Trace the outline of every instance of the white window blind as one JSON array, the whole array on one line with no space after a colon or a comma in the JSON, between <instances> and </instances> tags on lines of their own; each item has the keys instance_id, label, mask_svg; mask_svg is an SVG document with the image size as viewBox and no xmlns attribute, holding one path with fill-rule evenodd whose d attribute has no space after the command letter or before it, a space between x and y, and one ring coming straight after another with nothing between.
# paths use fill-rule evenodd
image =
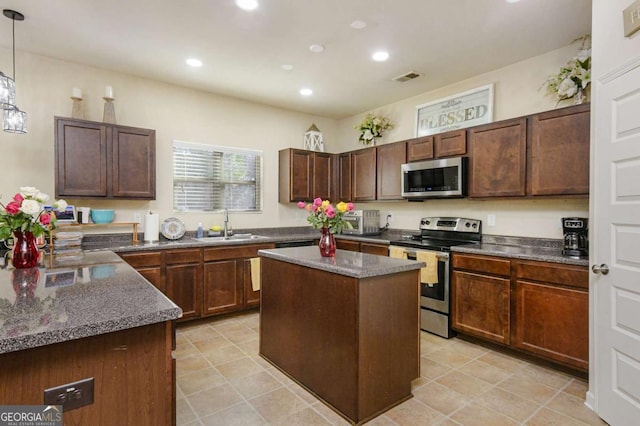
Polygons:
<instances>
[{"instance_id":1,"label":"white window blind","mask_svg":"<svg viewBox=\"0 0 640 426\"><path fill-rule=\"evenodd\" d=\"M262 207L262 151L258 151L174 141L173 145L174 211L211 211L225 209L240 211L260 211Z\"/></svg>"}]
</instances>

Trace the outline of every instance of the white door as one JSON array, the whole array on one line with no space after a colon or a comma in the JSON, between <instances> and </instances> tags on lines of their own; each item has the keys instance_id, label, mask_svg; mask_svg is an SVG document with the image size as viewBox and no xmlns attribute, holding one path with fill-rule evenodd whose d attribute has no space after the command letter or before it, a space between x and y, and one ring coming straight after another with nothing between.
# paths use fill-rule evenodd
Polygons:
<instances>
[{"instance_id":1,"label":"white door","mask_svg":"<svg viewBox=\"0 0 640 426\"><path fill-rule=\"evenodd\" d=\"M592 179L592 233L591 256L592 270L590 287L591 309L591 390L594 401L589 401L599 416L612 425L640 424L640 58L604 75L595 82L595 102L592 102L595 143L592 153L593 172Z\"/></svg>"}]
</instances>

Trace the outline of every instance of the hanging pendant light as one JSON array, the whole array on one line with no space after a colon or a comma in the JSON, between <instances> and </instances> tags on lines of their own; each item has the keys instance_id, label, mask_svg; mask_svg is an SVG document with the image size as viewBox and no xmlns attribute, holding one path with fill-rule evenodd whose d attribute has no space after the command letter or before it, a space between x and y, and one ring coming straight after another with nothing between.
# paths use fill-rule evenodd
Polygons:
<instances>
[{"instance_id":1,"label":"hanging pendant light","mask_svg":"<svg viewBox=\"0 0 640 426\"><path fill-rule=\"evenodd\" d=\"M13 50L13 78L9 78L0 71L0 105L3 110L3 127L4 131L12 133L27 133L27 116L26 112L22 111L16 106L15 97L15 21L23 21L25 16L20 13L9 9L3 9L3 15L12 20Z\"/></svg>"}]
</instances>

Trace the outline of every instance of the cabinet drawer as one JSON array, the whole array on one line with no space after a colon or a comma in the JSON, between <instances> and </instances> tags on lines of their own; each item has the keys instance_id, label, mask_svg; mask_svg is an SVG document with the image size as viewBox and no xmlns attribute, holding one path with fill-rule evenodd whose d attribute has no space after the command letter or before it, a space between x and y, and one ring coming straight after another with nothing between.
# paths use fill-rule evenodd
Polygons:
<instances>
[{"instance_id":1,"label":"cabinet drawer","mask_svg":"<svg viewBox=\"0 0 640 426\"><path fill-rule=\"evenodd\" d=\"M185 249L183 250L170 250L166 251L165 258L165 263L168 265L182 264L189 263L196 263L200 261L200 257L201 249Z\"/></svg>"},{"instance_id":2,"label":"cabinet drawer","mask_svg":"<svg viewBox=\"0 0 640 426\"><path fill-rule=\"evenodd\" d=\"M534 262L518 261L516 264L516 275L518 279L525 279L574 287L588 289L588 271L587 267L571 265L558 264L542 262Z\"/></svg>"},{"instance_id":3,"label":"cabinet drawer","mask_svg":"<svg viewBox=\"0 0 640 426\"><path fill-rule=\"evenodd\" d=\"M276 247L273 243L266 243L264 244L260 244L230 247L222 247L208 248L204 249L204 261L220 260L225 259L234 259L256 257L257 255L257 251L263 249L271 249Z\"/></svg>"},{"instance_id":4,"label":"cabinet drawer","mask_svg":"<svg viewBox=\"0 0 640 426\"><path fill-rule=\"evenodd\" d=\"M147 253L123 254L119 256L130 265L135 268L139 268L157 266L162 266L162 252L149 252Z\"/></svg>"},{"instance_id":5,"label":"cabinet drawer","mask_svg":"<svg viewBox=\"0 0 640 426\"><path fill-rule=\"evenodd\" d=\"M495 275L510 276L511 266L511 261L503 258L475 255L458 254L454 254L452 263L454 269L461 269L485 273Z\"/></svg>"}]
</instances>

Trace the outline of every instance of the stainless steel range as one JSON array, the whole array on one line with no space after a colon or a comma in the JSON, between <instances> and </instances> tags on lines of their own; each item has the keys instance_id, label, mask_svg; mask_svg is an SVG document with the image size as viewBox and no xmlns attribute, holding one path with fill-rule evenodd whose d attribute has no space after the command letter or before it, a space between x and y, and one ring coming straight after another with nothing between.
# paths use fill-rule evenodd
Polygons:
<instances>
[{"instance_id":1,"label":"stainless steel range","mask_svg":"<svg viewBox=\"0 0 640 426\"><path fill-rule=\"evenodd\" d=\"M420 234L410 238L392 241L389 249L390 255L406 254L407 258L426 261L430 260L437 262L437 265L431 274L421 274L422 280L420 287L421 297L421 329L448 338L454 335L450 325L450 247L465 244L479 244L481 240L481 221L474 219L447 217L423 217L420 222ZM425 282L423 277L427 277Z\"/></svg>"}]
</instances>

